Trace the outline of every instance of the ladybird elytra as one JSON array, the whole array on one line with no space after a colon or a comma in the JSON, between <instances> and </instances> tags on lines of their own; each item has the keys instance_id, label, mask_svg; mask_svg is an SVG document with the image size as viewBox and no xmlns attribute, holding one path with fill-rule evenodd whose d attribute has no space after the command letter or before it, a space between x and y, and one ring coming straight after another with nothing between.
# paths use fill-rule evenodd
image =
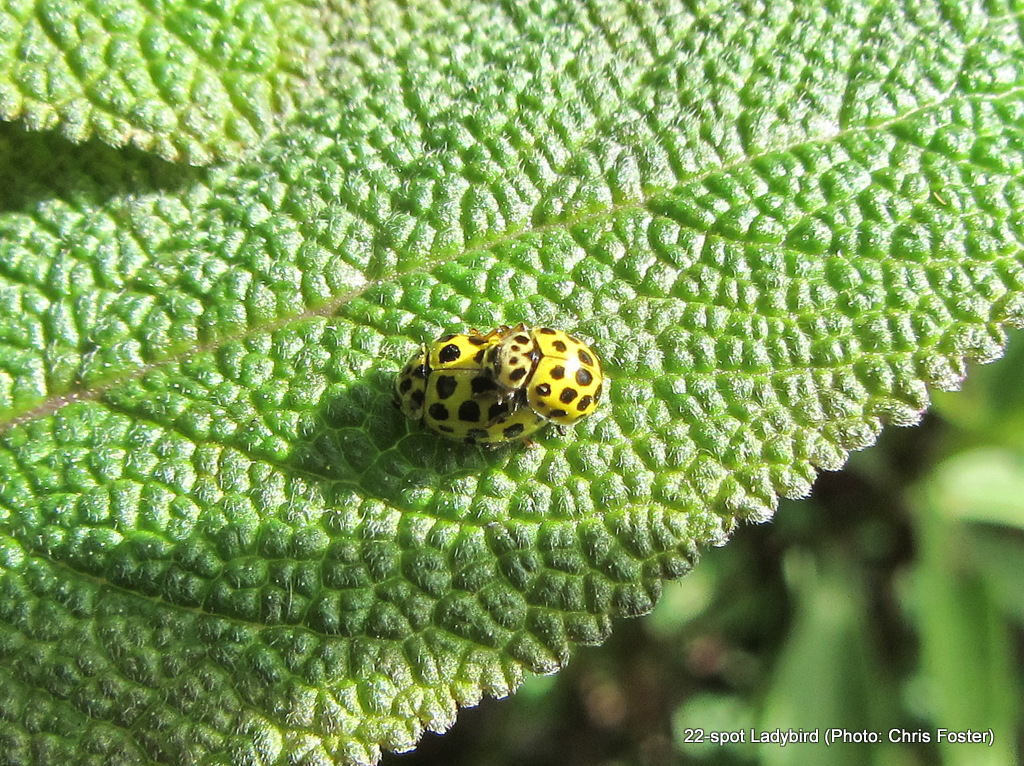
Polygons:
<instances>
[{"instance_id":1,"label":"ladybird elytra","mask_svg":"<svg viewBox=\"0 0 1024 766\"><path fill-rule=\"evenodd\" d=\"M546 424L546 420L531 409L503 398L502 391L484 367L486 351L501 339L497 330L485 335L473 330L466 334L450 334L442 336L414 355L397 377L393 396L395 404L405 415L444 437L491 447L517 440L525 440Z\"/></svg>"},{"instance_id":2,"label":"ladybird elytra","mask_svg":"<svg viewBox=\"0 0 1024 766\"><path fill-rule=\"evenodd\" d=\"M540 415L561 425L571 425L594 411L599 403L603 385L603 374L599 358L585 343L561 330L548 327L529 328L522 323L514 328L499 328L500 340L489 346L486 352L486 366L506 397L518 398Z\"/></svg>"}]
</instances>

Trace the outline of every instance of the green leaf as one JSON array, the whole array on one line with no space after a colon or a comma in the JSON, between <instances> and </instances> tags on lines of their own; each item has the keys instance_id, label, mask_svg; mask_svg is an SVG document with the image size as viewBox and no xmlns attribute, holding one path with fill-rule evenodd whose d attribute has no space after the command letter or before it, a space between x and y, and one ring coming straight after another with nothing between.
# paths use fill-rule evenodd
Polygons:
<instances>
[{"instance_id":1,"label":"green leaf","mask_svg":"<svg viewBox=\"0 0 1024 766\"><path fill-rule=\"evenodd\" d=\"M900 723L894 700L899 692L895 684L881 672L863 616L870 605L849 562L832 553L818 566L805 555L793 554L787 562L788 576L799 597L795 625L776 666L759 725L755 727L762 740L777 730L788 735L795 744L781 747L777 744L759 744L759 762L773 766L806 763L807 749L813 747L817 762L834 766L869 763L892 764L900 752L883 732ZM867 733L882 735L873 744ZM846 734L828 736L837 729Z\"/></svg>"},{"instance_id":2,"label":"green leaf","mask_svg":"<svg viewBox=\"0 0 1024 766\"><path fill-rule=\"evenodd\" d=\"M1024 313L1020 220L1024 49L1013 8L939 3L721 4L570 2L526 6L465 2L355 6L326 18L331 54L318 86L324 91L246 159L206 169L171 167L149 156L0 126L0 160L16 170L0 190L0 719L0 749L12 763L366 763L453 723L458 707L514 690L526 673L557 671L576 644L601 642L615 617L647 612L665 580L685 574L701 545L723 543L739 522L769 519L778 497L806 495L818 470L840 468L849 451L872 444L883 423L916 423L933 387L956 388L969 358L993 360ZM567 433L543 432L536 447L486 451L446 441L406 421L388 405L394 373L420 344L448 330L520 322L554 324L593 342L611 381L599 413Z\"/></svg>"},{"instance_id":3,"label":"green leaf","mask_svg":"<svg viewBox=\"0 0 1024 766\"><path fill-rule=\"evenodd\" d=\"M1008 582L1000 582L984 570L1004 556L1004 546L980 546L969 530L961 527L941 489L958 484L957 474L972 463L973 454L949 461L919 492L916 504L922 532L920 560L913 573L909 598L921 630L921 659L917 695L936 727L933 736L945 764L1003 764L1016 759L1016 745L1009 733L1015 731L1018 718L1018 687L1012 682L1016 642L1000 610L1008 600L1004 596ZM950 741L948 734L940 734L940 727L947 732L985 734L986 740ZM975 508L984 507L987 494L983 491L970 501ZM984 562L971 561L980 552L987 554Z\"/></svg>"},{"instance_id":4,"label":"green leaf","mask_svg":"<svg viewBox=\"0 0 1024 766\"><path fill-rule=\"evenodd\" d=\"M117 147L132 144L167 159L203 165L218 157L233 156L266 136L303 101L314 82L310 77L312 67L327 47L315 5L284 1L230 0L202 3L174 0L159 3L140 0L5 0L0 5L0 120L22 120L28 130L58 129L70 141L81 142L93 137Z\"/></svg>"},{"instance_id":5,"label":"green leaf","mask_svg":"<svg viewBox=\"0 0 1024 766\"><path fill-rule=\"evenodd\" d=\"M951 522L968 522L997 524L1019 529L1024 528L1024 479L1021 457L1008 450L994 447L980 448L957 456L950 460L937 471L930 490L935 496L933 503L936 512Z\"/></svg>"}]
</instances>

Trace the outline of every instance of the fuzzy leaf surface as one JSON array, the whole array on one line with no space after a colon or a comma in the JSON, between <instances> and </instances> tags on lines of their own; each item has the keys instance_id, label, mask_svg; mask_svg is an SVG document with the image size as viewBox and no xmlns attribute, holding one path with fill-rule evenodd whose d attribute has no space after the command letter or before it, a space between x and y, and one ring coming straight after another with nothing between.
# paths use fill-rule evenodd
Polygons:
<instances>
[{"instance_id":1,"label":"fuzzy leaf surface","mask_svg":"<svg viewBox=\"0 0 1024 766\"><path fill-rule=\"evenodd\" d=\"M94 137L113 146L134 145L168 159L203 165L217 158L234 157L266 136L293 111L313 85L312 70L327 48L316 5L280 0L216 0L212 2L136 0L3 0L0 4L0 120L18 120L29 130L58 129L65 138L78 143Z\"/></svg>"},{"instance_id":2,"label":"fuzzy leaf surface","mask_svg":"<svg viewBox=\"0 0 1024 766\"><path fill-rule=\"evenodd\" d=\"M676 3L567 0L526 5L467 2L354 5L325 16L331 51L316 100L245 160L203 169L168 165L150 156L0 126L0 166L18 169L0 189L0 745L10 763L366 763L453 723L458 707L512 691L527 672L557 671L575 644L601 642L615 618L649 611L664 580L686 574L701 546L724 543L738 522L768 520L778 497L807 494L818 469L839 469L850 450L871 445L884 423L913 424L928 403L928 387L956 388L970 359L993 360L1024 313L1021 225L1024 130L1024 54L1018 8L994 2ZM559 326L588 340L605 362L609 392L597 414L565 433L543 432L536 447L489 451L445 441L402 418L389 404L394 373L419 346L446 331L521 322Z\"/></svg>"}]
</instances>

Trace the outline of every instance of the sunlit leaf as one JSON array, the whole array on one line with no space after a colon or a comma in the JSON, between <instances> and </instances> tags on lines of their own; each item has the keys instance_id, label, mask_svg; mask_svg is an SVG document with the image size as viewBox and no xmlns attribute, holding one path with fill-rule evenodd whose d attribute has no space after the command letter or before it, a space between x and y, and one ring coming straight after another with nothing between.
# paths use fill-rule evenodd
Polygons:
<instances>
[{"instance_id":1,"label":"sunlit leaf","mask_svg":"<svg viewBox=\"0 0 1024 766\"><path fill-rule=\"evenodd\" d=\"M210 2L127 0L3 0L0 4L0 120L19 120L30 130L56 129L75 143L94 137L114 146L132 144L168 159L200 164L236 154L269 134L315 86L309 75L327 47L317 7L283 0L217 0Z\"/></svg>"},{"instance_id":2,"label":"sunlit leaf","mask_svg":"<svg viewBox=\"0 0 1024 766\"><path fill-rule=\"evenodd\" d=\"M244 160L203 169L171 166L139 153L0 127L0 166L16 168L0 189L0 719L0 749L11 763L373 763L382 748L411 748L424 729L445 730L461 706L514 690L526 673L557 671L576 644L601 642L615 618L649 611L664 581L689 571L700 545L724 543L738 522L769 519L778 497L805 495L818 470L840 468L850 450L871 445L884 423L916 423L931 387L958 387L968 358L994 359L1024 312L1020 217L1024 102L1020 24L1008 7L934 3L566 3L500 6L481 2L370 4L325 15L332 53L311 102ZM584 337L602 357L611 383L601 410L578 427L494 452L445 441L405 420L389 406L393 374L419 345L447 330L520 322L552 324Z\"/></svg>"}]
</instances>

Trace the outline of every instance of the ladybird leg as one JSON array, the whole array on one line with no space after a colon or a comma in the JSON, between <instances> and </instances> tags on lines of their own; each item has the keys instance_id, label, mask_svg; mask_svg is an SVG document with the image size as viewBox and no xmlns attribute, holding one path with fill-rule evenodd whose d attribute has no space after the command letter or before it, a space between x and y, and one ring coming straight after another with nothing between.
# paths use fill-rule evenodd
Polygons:
<instances>
[{"instance_id":1,"label":"ladybird leg","mask_svg":"<svg viewBox=\"0 0 1024 766\"><path fill-rule=\"evenodd\" d=\"M510 409L514 409L517 405L515 398L514 392L508 391L503 391L499 392L491 392L496 398L496 403L501 404L510 403Z\"/></svg>"},{"instance_id":2,"label":"ladybird leg","mask_svg":"<svg viewBox=\"0 0 1024 766\"><path fill-rule=\"evenodd\" d=\"M485 428L489 430L498 425L505 423L512 414L512 409L504 410L489 420L485 426Z\"/></svg>"},{"instance_id":3,"label":"ladybird leg","mask_svg":"<svg viewBox=\"0 0 1024 766\"><path fill-rule=\"evenodd\" d=\"M487 391L485 395L494 396L496 403L501 404L509 403L508 410L490 421L487 426L492 426L497 422L505 419L518 409L528 407L526 390L520 389L515 389L504 391Z\"/></svg>"},{"instance_id":4,"label":"ladybird leg","mask_svg":"<svg viewBox=\"0 0 1024 766\"><path fill-rule=\"evenodd\" d=\"M493 329L485 334L474 328L470 328L468 331L468 336L482 339L486 341L490 341L500 336L500 332L501 328Z\"/></svg>"},{"instance_id":5,"label":"ladybird leg","mask_svg":"<svg viewBox=\"0 0 1024 766\"><path fill-rule=\"evenodd\" d=\"M496 384L487 376L481 375L474 378L471 384L471 391L473 398L480 399L490 397L495 397L498 393ZM502 403L499 398L497 403Z\"/></svg>"}]
</instances>

